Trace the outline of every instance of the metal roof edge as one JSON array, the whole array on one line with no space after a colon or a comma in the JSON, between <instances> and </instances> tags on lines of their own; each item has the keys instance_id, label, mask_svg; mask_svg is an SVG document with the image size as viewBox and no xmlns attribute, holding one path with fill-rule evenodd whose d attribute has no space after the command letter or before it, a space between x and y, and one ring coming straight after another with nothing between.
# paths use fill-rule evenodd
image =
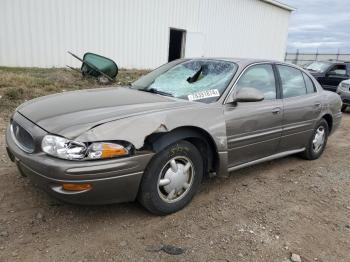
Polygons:
<instances>
[{"instance_id":1,"label":"metal roof edge","mask_svg":"<svg viewBox=\"0 0 350 262\"><path fill-rule=\"evenodd\" d=\"M274 0L259 0L265 2L272 5L276 6L289 11L294 11L297 9L293 7L278 1Z\"/></svg>"}]
</instances>

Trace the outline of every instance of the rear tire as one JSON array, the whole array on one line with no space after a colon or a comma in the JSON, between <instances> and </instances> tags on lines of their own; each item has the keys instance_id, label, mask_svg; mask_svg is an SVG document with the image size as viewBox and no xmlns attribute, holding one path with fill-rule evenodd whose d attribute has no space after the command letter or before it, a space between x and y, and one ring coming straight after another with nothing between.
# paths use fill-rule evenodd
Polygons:
<instances>
[{"instance_id":1,"label":"rear tire","mask_svg":"<svg viewBox=\"0 0 350 262\"><path fill-rule=\"evenodd\" d=\"M322 154L326 146L328 138L329 132L329 127L327 122L325 119L321 119L317 124L306 146L306 150L300 155L305 159L310 160L314 160L319 158Z\"/></svg>"},{"instance_id":2,"label":"rear tire","mask_svg":"<svg viewBox=\"0 0 350 262\"><path fill-rule=\"evenodd\" d=\"M343 112L345 112L347 108L347 105L342 105L341 110Z\"/></svg>"},{"instance_id":3,"label":"rear tire","mask_svg":"<svg viewBox=\"0 0 350 262\"><path fill-rule=\"evenodd\" d=\"M141 184L138 196L138 200L149 212L159 215L164 215L176 212L185 207L192 199L199 187L203 176L204 169L203 160L199 151L194 145L186 141L182 140L170 145L160 152L156 154L148 165L144 173Z\"/></svg>"}]
</instances>

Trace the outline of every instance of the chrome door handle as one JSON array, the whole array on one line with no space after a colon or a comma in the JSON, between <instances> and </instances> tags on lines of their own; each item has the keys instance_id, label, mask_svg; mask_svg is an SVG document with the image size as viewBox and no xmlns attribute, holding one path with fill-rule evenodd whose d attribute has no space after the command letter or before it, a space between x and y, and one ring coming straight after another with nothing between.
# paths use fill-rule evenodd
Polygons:
<instances>
[{"instance_id":1,"label":"chrome door handle","mask_svg":"<svg viewBox=\"0 0 350 262\"><path fill-rule=\"evenodd\" d=\"M281 112L281 108L277 107L278 108L274 108L272 111L273 114L280 114Z\"/></svg>"},{"instance_id":2,"label":"chrome door handle","mask_svg":"<svg viewBox=\"0 0 350 262\"><path fill-rule=\"evenodd\" d=\"M318 108L321 107L321 103L318 103L314 104L314 107Z\"/></svg>"}]
</instances>

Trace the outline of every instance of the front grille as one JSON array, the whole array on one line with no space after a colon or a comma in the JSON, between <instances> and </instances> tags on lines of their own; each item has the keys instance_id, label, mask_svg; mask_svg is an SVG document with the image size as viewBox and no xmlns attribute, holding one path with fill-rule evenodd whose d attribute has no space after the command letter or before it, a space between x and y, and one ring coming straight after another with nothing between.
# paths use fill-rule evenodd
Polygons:
<instances>
[{"instance_id":1,"label":"front grille","mask_svg":"<svg viewBox=\"0 0 350 262\"><path fill-rule=\"evenodd\" d=\"M34 140L30 133L17 123L18 122L12 121L11 125L11 129L12 135L16 143L22 150L26 152L31 153L33 152L35 147Z\"/></svg>"}]
</instances>

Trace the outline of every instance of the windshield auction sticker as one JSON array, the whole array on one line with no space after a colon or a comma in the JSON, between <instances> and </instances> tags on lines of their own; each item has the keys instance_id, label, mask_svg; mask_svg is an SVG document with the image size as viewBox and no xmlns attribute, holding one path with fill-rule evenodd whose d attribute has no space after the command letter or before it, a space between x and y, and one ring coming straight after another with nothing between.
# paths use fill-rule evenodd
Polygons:
<instances>
[{"instance_id":1,"label":"windshield auction sticker","mask_svg":"<svg viewBox=\"0 0 350 262\"><path fill-rule=\"evenodd\" d=\"M207 98L215 97L219 97L220 95L218 89L211 89L209 90L201 91L188 95L188 100L191 101L199 100Z\"/></svg>"}]
</instances>

